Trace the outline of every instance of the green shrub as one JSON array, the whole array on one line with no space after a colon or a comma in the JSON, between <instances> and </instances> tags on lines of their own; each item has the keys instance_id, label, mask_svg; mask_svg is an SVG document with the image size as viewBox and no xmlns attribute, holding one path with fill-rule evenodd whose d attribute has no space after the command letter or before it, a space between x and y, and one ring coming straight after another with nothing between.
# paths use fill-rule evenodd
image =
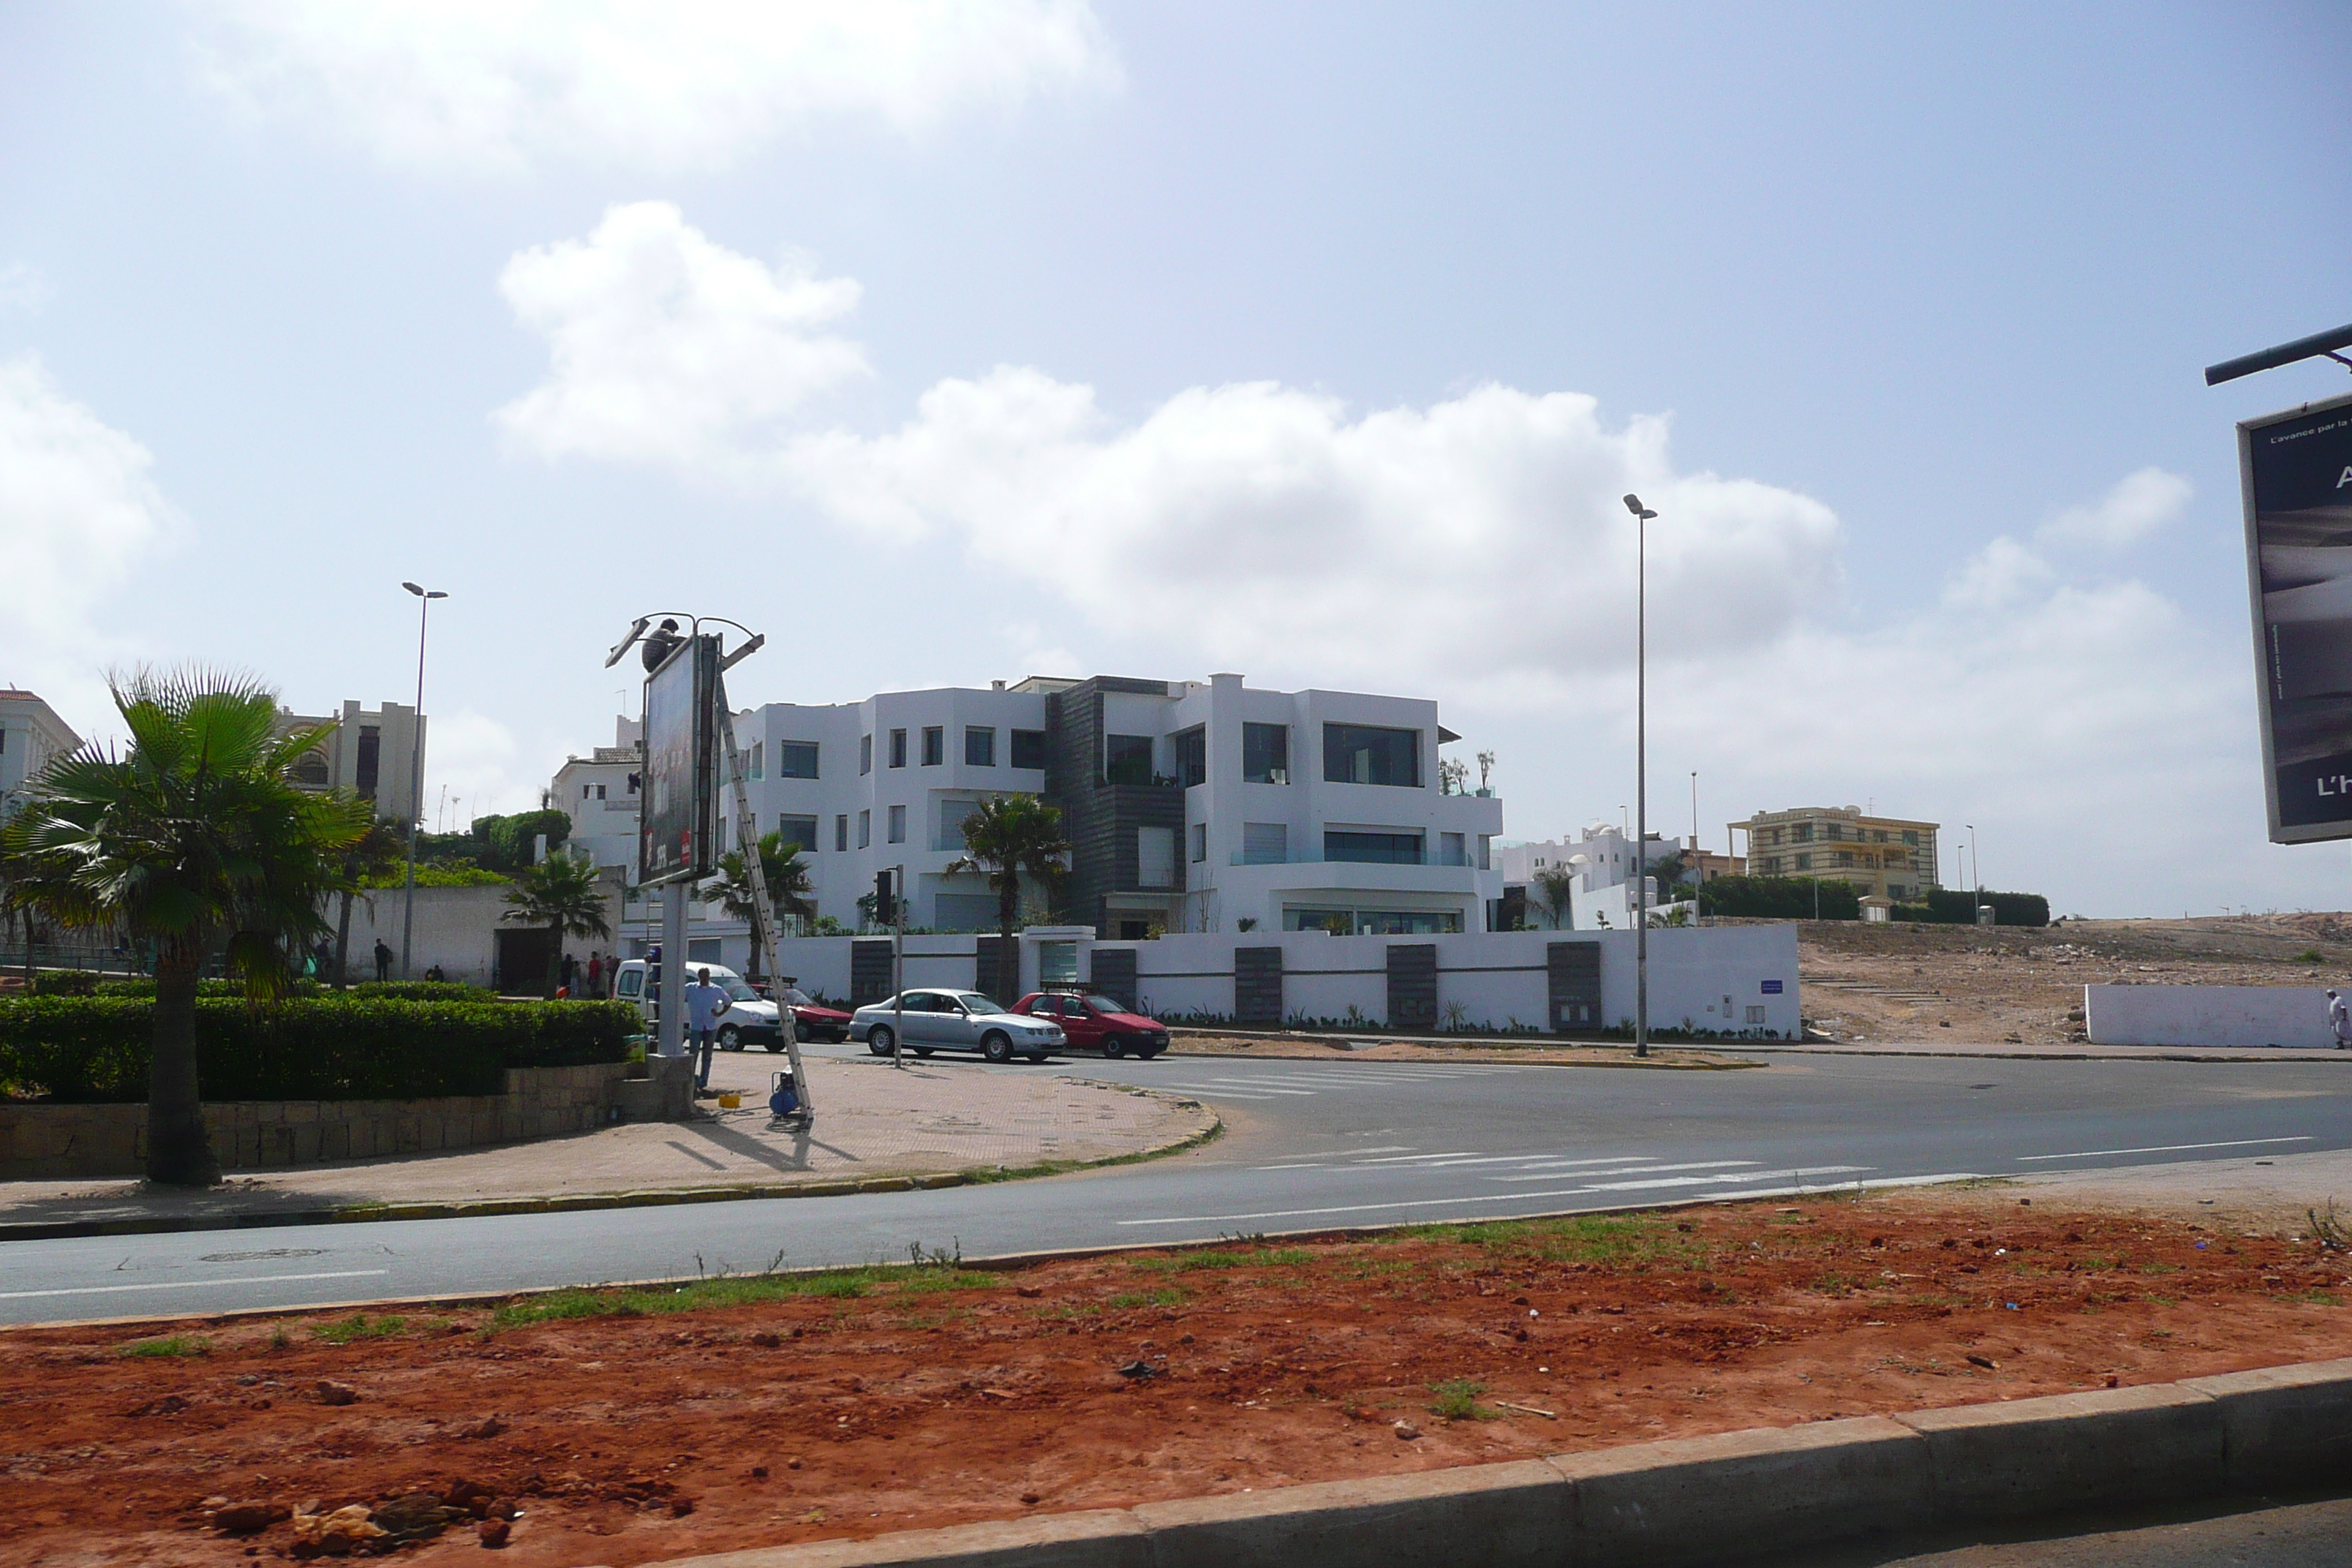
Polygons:
<instances>
[{"instance_id":1,"label":"green shrub","mask_svg":"<svg viewBox=\"0 0 2352 1568\"><path fill-rule=\"evenodd\" d=\"M359 982L349 987L349 994L363 998L418 1001L497 1001L497 994L488 989L457 982L420 981Z\"/></svg>"},{"instance_id":2,"label":"green shrub","mask_svg":"<svg viewBox=\"0 0 2352 1568\"><path fill-rule=\"evenodd\" d=\"M100 983L99 975L93 972L72 970L36 970L31 987L32 994L56 996L86 996L96 994Z\"/></svg>"},{"instance_id":3,"label":"green shrub","mask_svg":"<svg viewBox=\"0 0 2352 1568\"><path fill-rule=\"evenodd\" d=\"M262 1007L231 997L200 996L196 1005L197 1055L204 1096L209 1101L274 1100L390 1100L497 1093L504 1068L620 1062L643 1023L634 1006L611 1002L433 1002L315 994ZM0 1001L0 1086L70 1101L137 1102L146 1097L152 1026L152 1001L132 997L37 997Z\"/></svg>"},{"instance_id":4,"label":"green shrub","mask_svg":"<svg viewBox=\"0 0 2352 1568\"><path fill-rule=\"evenodd\" d=\"M1759 918L1859 920L1859 891L1846 880L1821 880L1809 877L1720 876L1702 883L1698 893L1701 914Z\"/></svg>"},{"instance_id":5,"label":"green shrub","mask_svg":"<svg viewBox=\"0 0 2352 1568\"><path fill-rule=\"evenodd\" d=\"M1893 919L1925 923L1974 924L1979 901L1993 906L1997 926L2045 927L2050 921L2046 897L2033 894L1993 892L1972 894L1966 889L1928 889L1921 904L1897 904L1893 912Z\"/></svg>"}]
</instances>

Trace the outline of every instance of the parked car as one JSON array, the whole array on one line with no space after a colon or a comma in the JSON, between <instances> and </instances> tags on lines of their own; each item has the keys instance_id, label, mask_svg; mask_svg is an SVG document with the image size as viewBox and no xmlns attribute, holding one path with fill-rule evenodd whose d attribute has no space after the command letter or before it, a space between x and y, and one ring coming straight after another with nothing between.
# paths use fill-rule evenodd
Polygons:
<instances>
[{"instance_id":1,"label":"parked car","mask_svg":"<svg viewBox=\"0 0 2352 1568\"><path fill-rule=\"evenodd\" d=\"M993 999L974 991L920 988L858 1008L853 1016L850 1032L865 1040L874 1056L891 1056L899 1020L903 1016L905 1048L926 1058L937 1050L977 1050L989 1061L1002 1063L1019 1054L1037 1061L1063 1047L1066 1038L1058 1022L1008 1012Z\"/></svg>"},{"instance_id":2,"label":"parked car","mask_svg":"<svg viewBox=\"0 0 2352 1568\"><path fill-rule=\"evenodd\" d=\"M1097 993L1032 993L1014 1005L1013 1012L1058 1022L1072 1047L1097 1049L1107 1058L1117 1058L1129 1054L1147 1061L1167 1049L1171 1037L1164 1024L1125 1006L1115 998Z\"/></svg>"},{"instance_id":3,"label":"parked car","mask_svg":"<svg viewBox=\"0 0 2352 1568\"><path fill-rule=\"evenodd\" d=\"M821 1005L796 986L787 984L782 989L781 1000L792 1007L795 1020L798 1038L803 1041L822 1040L838 1043L846 1041L850 1036L852 1015L848 1012Z\"/></svg>"},{"instance_id":4,"label":"parked car","mask_svg":"<svg viewBox=\"0 0 2352 1568\"><path fill-rule=\"evenodd\" d=\"M719 1049L738 1052L755 1043L774 1053L784 1049L778 1004L763 996L731 969L715 963L690 963L685 967L689 982L700 972L708 970L710 981L726 991L731 1005L719 1019L713 1039ZM618 966L614 980L614 999L636 1004L650 1027L658 1015L657 1001L647 987L648 963L644 960L626 960Z\"/></svg>"}]
</instances>

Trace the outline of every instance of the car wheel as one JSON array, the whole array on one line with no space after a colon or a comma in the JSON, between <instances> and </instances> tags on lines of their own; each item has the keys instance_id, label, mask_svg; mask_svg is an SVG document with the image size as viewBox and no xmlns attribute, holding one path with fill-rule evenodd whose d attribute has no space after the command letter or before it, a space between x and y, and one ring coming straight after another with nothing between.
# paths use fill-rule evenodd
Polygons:
<instances>
[{"instance_id":1,"label":"car wheel","mask_svg":"<svg viewBox=\"0 0 2352 1568\"><path fill-rule=\"evenodd\" d=\"M823 1037L833 1043L845 1043L849 1037L848 1029L845 1027L834 1031Z\"/></svg>"},{"instance_id":2,"label":"car wheel","mask_svg":"<svg viewBox=\"0 0 2352 1568\"><path fill-rule=\"evenodd\" d=\"M778 1053L785 1050L785 1044L780 1036L775 1039L764 1042L764 1048L771 1054Z\"/></svg>"},{"instance_id":3,"label":"car wheel","mask_svg":"<svg viewBox=\"0 0 2352 1568\"><path fill-rule=\"evenodd\" d=\"M1009 1061L1013 1054L1011 1041L1005 1034L992 1030L982 1040L982 1053L985 1059L992 1063L1003 1063Z\"/></svg>"},{"instance_id":4,"label":"car wheel","mask_svg":"<svg viewBox=\"0 0 2352 1568\"><path fill-rule=\"evenodd\" d=\"M1109 1059L1118 1059L1125 1055L1125 1043L1120 1036L1108 1034L1103 1037L1101 1047L1103 1056Z\"/></svg>"},{"instance_id":5,"label":"car wheel","mask_svg":"<svg viewBox=\"0 0 2352 1568\"><path fill-rule=\"evenodd\" d=\"M1138 1056L1140 1060L1148 1061L1156 1058L1161 1052L1161 1047L1153 1047L1139 1051Z\"/></svg>"},{"instance_id":6,"label":"car wheel","mask_svg":"<svg viewBox=\"0 0 2352 1568\"><path fill-rule=\"evenodd\" d=\"M913 1053L919 1058L929 1058L934 1053L931 1047L913 1047Z\"/></svg>"},{"instance_id":7,"label":"car wheel","mask_svg":"<svg viewBox=\"0 0 2352 1568\"><path fill-rule=\"evenodd\" d=\"M740 1030L733 1026L722 1027L718 1033L717 1041L719 1049L730 1052L740 1051L744 1047Z\"/></svg>"},{"instance_id":8,"label":"car wheel","mask_svg":"<svg viewBox=\"0 0 2352 1568\"><path fill-rule=\"evenodd\" d=\"M871 1030L867 1037L867 1043L870 1053L877 1057L889 1057L892 1053L894 1037L891 1029L887 1026L878 1026Z\"/></svg>"}]
</instances>

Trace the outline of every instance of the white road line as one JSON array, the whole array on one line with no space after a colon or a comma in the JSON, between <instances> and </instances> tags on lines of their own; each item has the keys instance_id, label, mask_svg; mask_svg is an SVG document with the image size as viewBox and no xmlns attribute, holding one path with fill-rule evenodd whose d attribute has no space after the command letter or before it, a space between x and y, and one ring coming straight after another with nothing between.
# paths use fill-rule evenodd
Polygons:
<instances>
[{"instance_id":1,"label":"white road line","mask_svg":"<svg viewBox=\"0 0 2352 1568\"><path fill-rule=\"evenodd\" d=\"M2193 1151L2197 1150L2262 1145L2315 1141L2313 1136L2296 1136L2135 1148L2115 1149L2076 1152L2018 1157L2021 1163L2040 1162L2152 1152Z\"/></svg>"},{"instance_id":2,"label":"white road line","mask_svg":"<svg viewBox=\"0 0 2352 1568\"><path fill-rule=\"evenodd\" d=\"M183 1289L195 1289L265 1283L381 1276L391 1272L387 1269L373 1269L299 1273L226 1279L189 1279L132 1284L23 1290L0 1292L0 1300L8 1300Z\"/></svg>"},{"instance_id":3,"label":"white road line","mask_svg":"<svg viewBox=\"0 0 2352 1568\"><path fill-rule=\"evenodd\" d=\"M1396 1156L1384 1159L1364 1159L1358 1163L1367 1165L1386 1165L1395 1163L1402 1160L1452 1159L1475 1155L1480 1152L1473 1150L1433 1154L1418 1154L1404 1156Z\"/></svg>"},{"instance_id":4,"label":"white road line","mask_svg":"<svg viewBox=\"0 0 2352 1568\"><path fill-rule=\"evenodd\" d=\"M1638 1163L1654 1156L1621 1156L1580 1160L1573 1160L1538 1155L1516 1154L1506 1156L1471 1156L1460 1157L1441 1155L1421 1156L1420 1160L1432 1163L1428 1168L1448 1168L1486 1163L1512 1163L1527 1164L1539 1163L1559 1167L1586 1165ZM1413 1168L1413 1162L1398 1162L1389 1167L1394 1169ZM1696 1168L1681 1166L1660 1166L1656 1169ZM1564 1169L1553 1173L1564 1173Z\"/></svg>"},{"instance_id":5,"label":"white road line","mask_svg":"<svg viewBox=\"0 0 2352 1568\"><path fill-rule=\"evenodd\" d=\"M1339 1152L1357 1157L1394 1153L1408 1153L1413 1152L1415 1146L1376 1146L1363 1149Z\"/></svg>"},{"instance_id":6,"label":"white road line","mask_svg":"<svg viewBox=\"0 0 2352 1568\"><path fill-rule=\"evenodd\" d=\"M1202 1092L1248 1095L1262 1098L1283 1096L1314 1096L1318 1090L1265 1086L1251 1085L1244 1086L1213 1081L1209 1083L1175 1082L1165 1086Z\"/></svg>"},{"instance_id":7,"label":"white road line","mask_svg":"<svg viewBox=\"0 0 2352 1568\"><path fill-rule=\"evenodd\" d=\"M1479 1203L1526 1202L1546 1198L1588 1195L1606 1189L1582 1186L1551 1191L1488 1194L1472 1197L1408 1200L1253 1213L1120 1220L1119 1226L1136 1226L1219 1223L1294 1217L1312 1217L1337 1214ZM1948 1173L1937 1174L1838 1184L1838 1190L1935 1184L1981 1178L1973 1173ZM1708 1199L1719 1196L1727 1201L1818 1193L1819 1188L1782 1187L1705 1194Z\"/></svg>"},{"instance_id":8,"label":"white road line","mask_svg":"<svg viewBox=\"0 0 2352 1568\"><path fill-rule=\"evenodd\" d=\"M1213 1093L1223 1099L1275 1102L1276 1096L1271 1093L1255 1093L1222 1089L1209 1090L1188 1085L1171 1085L1166 1087L1186 1089L1195 1093Z\"/></svg>"},{"instance_id":9,"label":"white road line","mask_svg":"<svg viewBox=\"0 0 2352 1568\"><path fill-rule=\"evenodd\" d=\"M1647 1179L1638 1181L1599 1183L1592 1184L1595 1191L1633 1191L1680 1186L1730 1184L1734 1184L1764 1181L1801 1180L1811 1176L1849 1173L1872 1168L1844 1165L1775 1171L1764 1171Z\"/></svg>"},{"instance_id":10,"label":"white road line","mask_svg":"<svg viewBox=\"0 0 2352 1568\"><path fill-rule=\"evenodd\" d=\"M1675 1172L1706 1171L1726 1171L1737 1168L1752 1169L1759 1163L1754 1161L1717 1161L1633 1165L1612 1171L1587 1173L1591 1175L1647 1175ZM1566 1174L1565 1171L1555 1170L1516 1176L1496 1176L1488 1179L1501 1181L1535 1181L1550 1179Z\"/></svg>"}]
</instances>

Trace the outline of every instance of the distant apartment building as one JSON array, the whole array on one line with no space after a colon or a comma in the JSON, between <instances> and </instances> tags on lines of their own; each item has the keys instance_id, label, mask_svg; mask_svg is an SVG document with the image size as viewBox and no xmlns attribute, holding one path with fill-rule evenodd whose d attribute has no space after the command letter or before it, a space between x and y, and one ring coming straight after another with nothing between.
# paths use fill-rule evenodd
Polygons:
<instances>
[{"instance_id":1,"label":"distant apartment building","mask_svg":"<svg viewBox=\"0 0 2352 1568\"><path fill-rule=\"evenodd\" d=\"M1478 931L1502 885L1490 849L1502 826L1500 801L1441 789L1437 748L1459 738L1441 726L1433 701L1351 693L1248 689L1237 674L1202 681L1034 678L1011 685L877 694L861 702L828 705L772 704L734 715L756 826L800 846L819 913L855 929L877 869L905 867L911 922L942 931L993 929L997 901L980 874L952 869L964 855L963 820L992 794L1034 795L1057 806L1072 852L1053 913L1114 940L1163 931L1325 930L1350 934ZM633 766L597 755L568 763L551 788L601 864L635 865L635 794L618 791ZM588 834L596 805L630 817L630 837ZM721 795L719 844L731 844L732 803Z\"/></svg>"},{"instance_id":2,"label":"distant apartment building","mask_svg":"<svg viewBox=\"0 0 2352 1568\"><path fill-rule=\"evenodd\" d=\"M1937 823L1870 816L1852 805L1759 812L1747 821L1729 824L1733 832L1748 834L1748 868L1758 876L1813 878L1852 882L1859 894L1899 900L1915 900L1939 884Z\"/></svg>"},{"instance_id":3,"label":"distant apartment building","mask_svg":"<svg viewBox=\"0 0 2352 1568\"><path fill-rule=\"evenodd\" d=\"M1744 863L1738 858L1697 848L1695 840L1653 834L1638 858L1631 837L1615 826L1595 821L1578 837L1497 846L1494 855L1506 889L1506 903L1527 926L1536 929L1625 929L1633 921L1628 912L1638 900L1633 879L1637 862L1653 868L1670 858L1679 863L1677 880L1704 879L1738 872ZM1544 873L1566 869L1573 877L1569 907L1553 910ZM1654 882L1650 894L1654 908L1665 890Z\"/></svg>"},{"instance_id":4,"label":"distant apartment building","mask_svg":"<svg viewBox=\"0 0 2352 1568\"><path fill-rule=\"evenodd\" d=\"M377 710L365 710L356 701L346 700L338 714L324 716L299 715L281 709L277 723L279 733L332 721L337 727L322 742L296 763L292 780L298 786L317 791L343 788L375 805L377 816L405 826L421 809L415 768L422 760L421 739L427 721L412 707L386 701Z\"/></svg>"},{"instance_id":5,"label":"distant apartment building","mask_svg":"<svg viewBox=\"0 0 2352 1568\"><path fill-rule=\"evenodd\" d=\"M0 818L12 815L21 798L22 787L55 758L79 746L79 739L42 698L29 690L0 688Z\"/></svg>"},{"instance_id":6,"label":"distant apartment building","mask_svg":"<svg viewBox=\"0 0 2352 1568\"><path fill-rule=\"evenodd\" d=\"M551 779L547 805L565 811L571 819L566 841L575 854L586 854L598 866L625 868L632 879L635 876L642 776L641 721L617 718L614 745L593 747L589 756L570 756Z\"/></svg>"}]
</instances>

